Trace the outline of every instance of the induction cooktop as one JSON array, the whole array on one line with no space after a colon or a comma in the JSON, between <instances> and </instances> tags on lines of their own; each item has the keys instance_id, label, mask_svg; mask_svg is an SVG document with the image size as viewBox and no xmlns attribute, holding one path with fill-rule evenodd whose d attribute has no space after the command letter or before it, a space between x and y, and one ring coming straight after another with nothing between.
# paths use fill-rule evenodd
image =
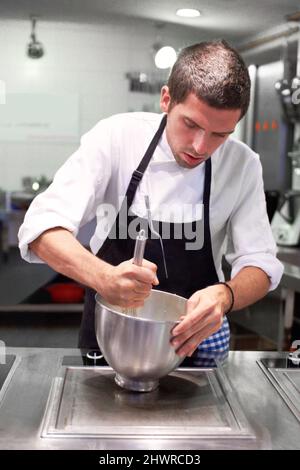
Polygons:
<instances>
[{"instance_id":1,"label":"induction cooktop","mask_svg":"<svg viewBox=\"0 0 300 470\"><path fill-rule=\"evenodd\" d=\"M258 364L282 398L298 420L300 423L300 367L299 362L295 360L291 360L291 355L287 354L286 356L279 358L263 358L257 361Z\"/></svg>"},{"instance_id":2,"label":"induction cooktop","mask_svg":"<svg viewBox=\"0 0 300 470\"><path fill-rule=\"evenodd\" d=\"M109 366L98 366L88 367L81 365L63 365L53 382L43 422L42 438L61 438L118 439L135 440L145 439L149 442L155 440L177 440L179 446L182 439L188 440L189 445L198 446L205 441L208 447L221 442L225 448L231 445L233 441L237 441L241 447L255 446L256 437L247 420L235 393L221 366L200 368L180 367L165 377L161 378L159 386L156 390L146 393L132 392L119 387L114 381L115 373ZM70 363L75 359L71 356L63 358L65 363Z\"/></svg>"}]
</instances>

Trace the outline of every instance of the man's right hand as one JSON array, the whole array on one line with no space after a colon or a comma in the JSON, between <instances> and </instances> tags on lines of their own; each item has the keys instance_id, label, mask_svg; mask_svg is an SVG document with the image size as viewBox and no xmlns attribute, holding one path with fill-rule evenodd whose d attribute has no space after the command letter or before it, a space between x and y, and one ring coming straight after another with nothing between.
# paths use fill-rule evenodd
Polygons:
<instances>
[{"instance_id":1,"label":"man's right hand","mask_svg":"<svg viewBox=\"0 0 300 470\"><path fill-rule=\"evenodd\" d=\"M106 266L101 282L101 285L98 290L103 298L110 303L125 308L137 308L143 306L145 300L150 294L153 285L158 285L159 283L156 273L158 268L155 264L144 259L141 267L134 264L132 259L115 266L109 265Z\"/></svg>"}]
</instances>

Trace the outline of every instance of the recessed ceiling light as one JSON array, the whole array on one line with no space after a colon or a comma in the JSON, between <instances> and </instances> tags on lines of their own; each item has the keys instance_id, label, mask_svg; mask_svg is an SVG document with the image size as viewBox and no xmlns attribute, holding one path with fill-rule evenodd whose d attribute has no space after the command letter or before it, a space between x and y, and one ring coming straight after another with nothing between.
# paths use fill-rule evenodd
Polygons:
<instances>
[{"instance_id":1,"label":"recessed ceiling light","mask_svg":"<svg viewBox=\"0 0 300 470\"><path fill-rule=\"evenodd\" d=\"M199 17L201 14L199 10L195 9L183 8L184 9L179 9L176 11L176 15L181 17L192 18Z\"/></svg>"},{"instance_id":2,"label":"recessed ceiling light","mask_svg":"<svg viewBox=\"0 0 300 470\"><path fill-rule=\"evenodd\" d=\"M155 60L155 64L157 68L162 69L171 68L174 64L176 60L177 56L176 52L174 48L169 46L162 46L156 53L154 60Z\"/></svg>"}]
</instances>

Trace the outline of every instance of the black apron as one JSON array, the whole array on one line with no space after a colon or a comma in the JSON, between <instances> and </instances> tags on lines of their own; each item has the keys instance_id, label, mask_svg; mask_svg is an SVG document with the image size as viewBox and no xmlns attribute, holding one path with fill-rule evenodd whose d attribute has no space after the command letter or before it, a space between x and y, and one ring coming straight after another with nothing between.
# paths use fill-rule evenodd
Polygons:
<instances>
[{"instance_id":1,"label":"black apron","mask_svg":"<svg viewBox=\"0 0 300 470\"><path fill-rule=\"evenodd\" d=\"M154 228L161 234L170 232L168 239L163 239L168 275L168 280L165 275L161 250L159 239L152 239L148 238L144 257L158 266L157 274L160 282L157 289L177 294L188 298L196 291L219 282L213 258L210 232L209 217L210 188L211 184L211 158L205 161L205 176L203 197L204 213L204 225L202 220L204 240L202 249L192 250L186 250L186 244L194 241L183 236L180 240L176 234L195 233L198 221L190 222L191 226L187 227L183 223L180 231L176 223L170 223L164 228L165 222L154 221ZM124 217L120 217L120 212L124 213L124 205L127 199L126 212L126 229L128 235L128 225L134 221L138 231L142 228L147 228L147 221L134 215L129 215L127 209L131 207L138 186L145 172L166 125L167 115L164 115L159 127L139 165L132 175L123 204L112 228L110 234L119 234ZM133 258L135 239L128 236L114 239L109 234L97 254L98 257L112 265L117 265L124 261ZM83 349L99 349L95 334L95 318L94 314L95 304L95 291L87 287L84 309L79 337L79 347Z\"/></svg>"}]
</instances>

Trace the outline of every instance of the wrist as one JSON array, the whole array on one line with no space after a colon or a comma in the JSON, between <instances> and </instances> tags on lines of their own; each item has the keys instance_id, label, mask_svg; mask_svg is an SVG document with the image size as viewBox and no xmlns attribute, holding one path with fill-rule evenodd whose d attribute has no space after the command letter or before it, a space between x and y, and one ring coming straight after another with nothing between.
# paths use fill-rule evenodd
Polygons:
<instances>
[{"instance_id":1,"label":"wrist","mask_svg":"<svg viewBox=\"0 0 300 470\"><path fill-rule=\"evenodd\" d=\"M222 305L224 315L230 313L233 308L234 304L234 293L232 287L226 282L219 282L215 284L218 285L220 289L220 301Z\"/></svg>"},{"instance_id":2,"label":"wrist","mask_svg":"<svg viewBox=\"0 0 300 470\"><path fill-rule=\"evenodd\" d=\"M96 260L95 266L93 272L92 286L91 286L94 290L102 295L105 288L109 283L109 274L113 266L96 257L95 262Z\"/></svg>"}]
</instances>

